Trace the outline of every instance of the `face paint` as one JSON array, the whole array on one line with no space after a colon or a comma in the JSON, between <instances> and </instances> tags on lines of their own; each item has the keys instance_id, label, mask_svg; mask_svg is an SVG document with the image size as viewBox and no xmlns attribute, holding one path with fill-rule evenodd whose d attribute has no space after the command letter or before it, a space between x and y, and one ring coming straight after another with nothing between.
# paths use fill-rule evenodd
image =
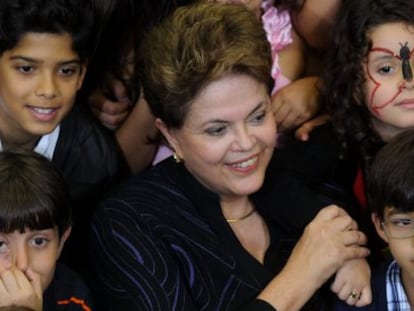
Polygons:
<instances>
[{"instance_id":1,"label":"face paint","mask_svg":"<svg viewBox=\"0 0 414 311\"><path fill-rule=\"evenodd\" d=\"M372 81L375 85L372 90L369 102L369 105L376 114L379 115L379 111L394 101L406 86L406 83L410 83L412 80L412 72L410 63L410 59L413 53L408 47L408 43L402 44L400 42L400 48L399 55L389 49L381 47L372 48L369 52L367 58L366 70L368 79ZM378 90L387 90L385 93ZM381 96L377 94L381 92Z\"/></svg>"},{"instance_id":2,"label":"face paint","mask_svg":"<svg viewBox=\"0 0 414 311\"><path fill-rule=\"evenodd\" d=\"M408 43L409 42L405 42L405 43L403 46L400 42L401 47L400 52L400 57L402 61L402 72L404 80L408 81L406 82L411 82L412 80L412 72L410 64L410 58L411 54L410 50L407 45Z\"/></svg>"}]
</instances>

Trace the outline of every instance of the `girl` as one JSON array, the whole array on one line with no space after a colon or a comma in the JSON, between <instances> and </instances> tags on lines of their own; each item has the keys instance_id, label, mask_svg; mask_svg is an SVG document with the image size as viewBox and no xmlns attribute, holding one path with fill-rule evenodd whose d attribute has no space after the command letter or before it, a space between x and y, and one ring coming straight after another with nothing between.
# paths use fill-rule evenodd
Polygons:
<instances>
[{"instance_id":1,"label":"girl","mask_svg":"<svg viewBox=\"0 0 414 311\"><path fill-rule=\"evenodd\" d=\"M333 201L339 203L360 219L360 224L366 228L373 254L378 254L384 244L379 241L366 212L364 181L374 156L382 146L399 133L414 127L414 91L412 77L412 57L414 45L414 2L407 0L388 1L384 0L375 0L363 1L353 0L346 3L339 17L332 45L328 53L325 76L323 80L322 105L331 117L332 122L315 130L309 143L300 143L290 139L276 157L278 173L273 176L282 195L275 197L275 204L282 207L277 214L278 219L282 218L287 223L296 223L295 229L301 229L321 207ZM378 256L370 256L375 260Z\"/></svg>"}]
</instances>

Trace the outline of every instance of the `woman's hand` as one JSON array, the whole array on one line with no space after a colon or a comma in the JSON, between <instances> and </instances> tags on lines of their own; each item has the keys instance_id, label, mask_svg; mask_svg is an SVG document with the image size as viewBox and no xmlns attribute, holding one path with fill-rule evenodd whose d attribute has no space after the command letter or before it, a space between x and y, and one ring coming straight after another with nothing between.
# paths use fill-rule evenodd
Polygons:
<instances>
[{"instance_id":1,"label":"woman's hand","mask_svg":"<svg viewBox=\"0 0 414 311\"><path fill-rule=\"evenodd\" d=\"M361 245L365 245L366 237L362 232L358 231L356 222L341 208L334 206L328 206L321 210L305 229L303 234L293 250L286 265L282 270L262 292L258 298L266 301L271 304L278 310L282 311L287 310L291 311L300 309L312 296L316 291L323 284L349 260L363 258L369 255L369 250Z\"/></svg>"},{"instance_id":2,"label":"woman's hand","mask_svg":"<svg viewBox=\"0 0 414 311\"><path fill-rule=\"evenodd\" d=\"M287 263L287 267L298 271L302 271L303 275L308 277L308 281L320 285L327 281L330 277L348 261L353 259L364 258L369 254L369 249L362 247L366 242L366 237L362 232L358 231L356 222L341 208L334 206L330 206L321 210L313 220L306 227L302 236L295 247Z\"/></svg>"},{"instance_id":3,"label":"woman's hand","mask_svg":"<svg viewBox=\"0 0 414 311\"><path fill-rule=\"evenodd\" d=\"M340 299L346 301L350 305L354 305L360 307L371 303L372 299L372 295L370 283L371 271L366 259L354 259L346 262L338 271L334 281L331 286L331 290L337 294Z\"/></svg>"}]
</instances>

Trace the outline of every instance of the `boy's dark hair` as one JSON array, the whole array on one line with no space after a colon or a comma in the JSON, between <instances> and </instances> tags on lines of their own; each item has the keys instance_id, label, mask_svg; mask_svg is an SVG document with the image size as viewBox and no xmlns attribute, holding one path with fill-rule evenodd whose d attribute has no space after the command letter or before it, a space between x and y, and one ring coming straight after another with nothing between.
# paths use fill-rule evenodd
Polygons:
<instances>
[{"instance_id":1,"label":"boy's dark hair","mask_svg":"<svg viewBox=\"0 0 414 311\"><path fill-rule=\"evenodd\" d=\"M0 56L4 51L12 49L27 33L41 33L62 34L66 33L70 35L73 41L73 49L79 56L82 62L88 59L91 55L95 43L92 37L95 30L95 15L90 6L90 1L80 0L2 0L0 3Z\"/></svg>"},{"instance_id":2,"label":"boy's dark hair","mask_svg":"<svg viewBox=\"0 0 414 311\"><path fill-rule=\"evenodd\" d=\"M370 209L378 215L381 220L384 216L384 209L387 207L392 207L403 213L414 211L414 130L408 130L395 137L378 152L369 171L367 178L367 196Z\"/></svg>"},{"instance_id":3,"label":"boy's dark hair","mask_svg":"<svg viewBox=\"0 0 414 311\"><path fill-rule=\"evenodd\" d=\"M338 14L336 28L333 34L333 41L327 53L321 95L323 108L330 114L333 124L345 149L356 148L365 168L369 167L373 156L383 146L383 141L373 127L372 122L372 116L366 105L365 82L363 65L367 55L372 46L372 42L369 37L370 32L376 27L388 23L401 23L414 26L414 1L410 0L348 0L343 2L343 6Z\"/></svg>"},{"instance_id":4,"label":"boy's dark hair","mask_svg":"<svg viewBox=\"0 0 414 311\"><path fill-rule=\"evenodd\" d=\"M21 151L4 151L0 153L0 232L5 233L10 233L16 230L23 232L27 229L34 230L42 230L57 227L60 237L71 224L71 215L69 203L67 186L63 178L51 162L44 157L33 152Z\"/></svg>"}]
</instances>

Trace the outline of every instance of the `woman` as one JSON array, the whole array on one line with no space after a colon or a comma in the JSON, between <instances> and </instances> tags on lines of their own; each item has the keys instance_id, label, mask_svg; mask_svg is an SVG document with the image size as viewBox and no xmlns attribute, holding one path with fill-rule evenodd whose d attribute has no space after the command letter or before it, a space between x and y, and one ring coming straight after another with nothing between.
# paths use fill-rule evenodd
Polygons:
<instances>
[{"instance_id":1,"label":"woman","mask_svg":"<svg viewBox=\"0 0 414 311\"><path fill-rule=\"evenodd\" d=\"M142 55L143 85L145 96L156 119L156 125L175 150L174 158L170 158L127 182L113 197L106 200L95 215L93 227L92 248L100 297L105 297L105 307L120 310L299 310L320 286L348 260L365 257L369 251L361 246L365 241L364 235L356 229L355 222L341 209L332 206L323 210L306 229L285 266L279 227L266 221L266 214L273 204L267 198L267 191L257 191L262 187L267 167L272 156L276 134L275 122L271 111L269 94L272 87L270 80L271 56L263 28L254 15L241 6L205 3L179 9L146 37Z\"/></svg>"}]
</instances>

